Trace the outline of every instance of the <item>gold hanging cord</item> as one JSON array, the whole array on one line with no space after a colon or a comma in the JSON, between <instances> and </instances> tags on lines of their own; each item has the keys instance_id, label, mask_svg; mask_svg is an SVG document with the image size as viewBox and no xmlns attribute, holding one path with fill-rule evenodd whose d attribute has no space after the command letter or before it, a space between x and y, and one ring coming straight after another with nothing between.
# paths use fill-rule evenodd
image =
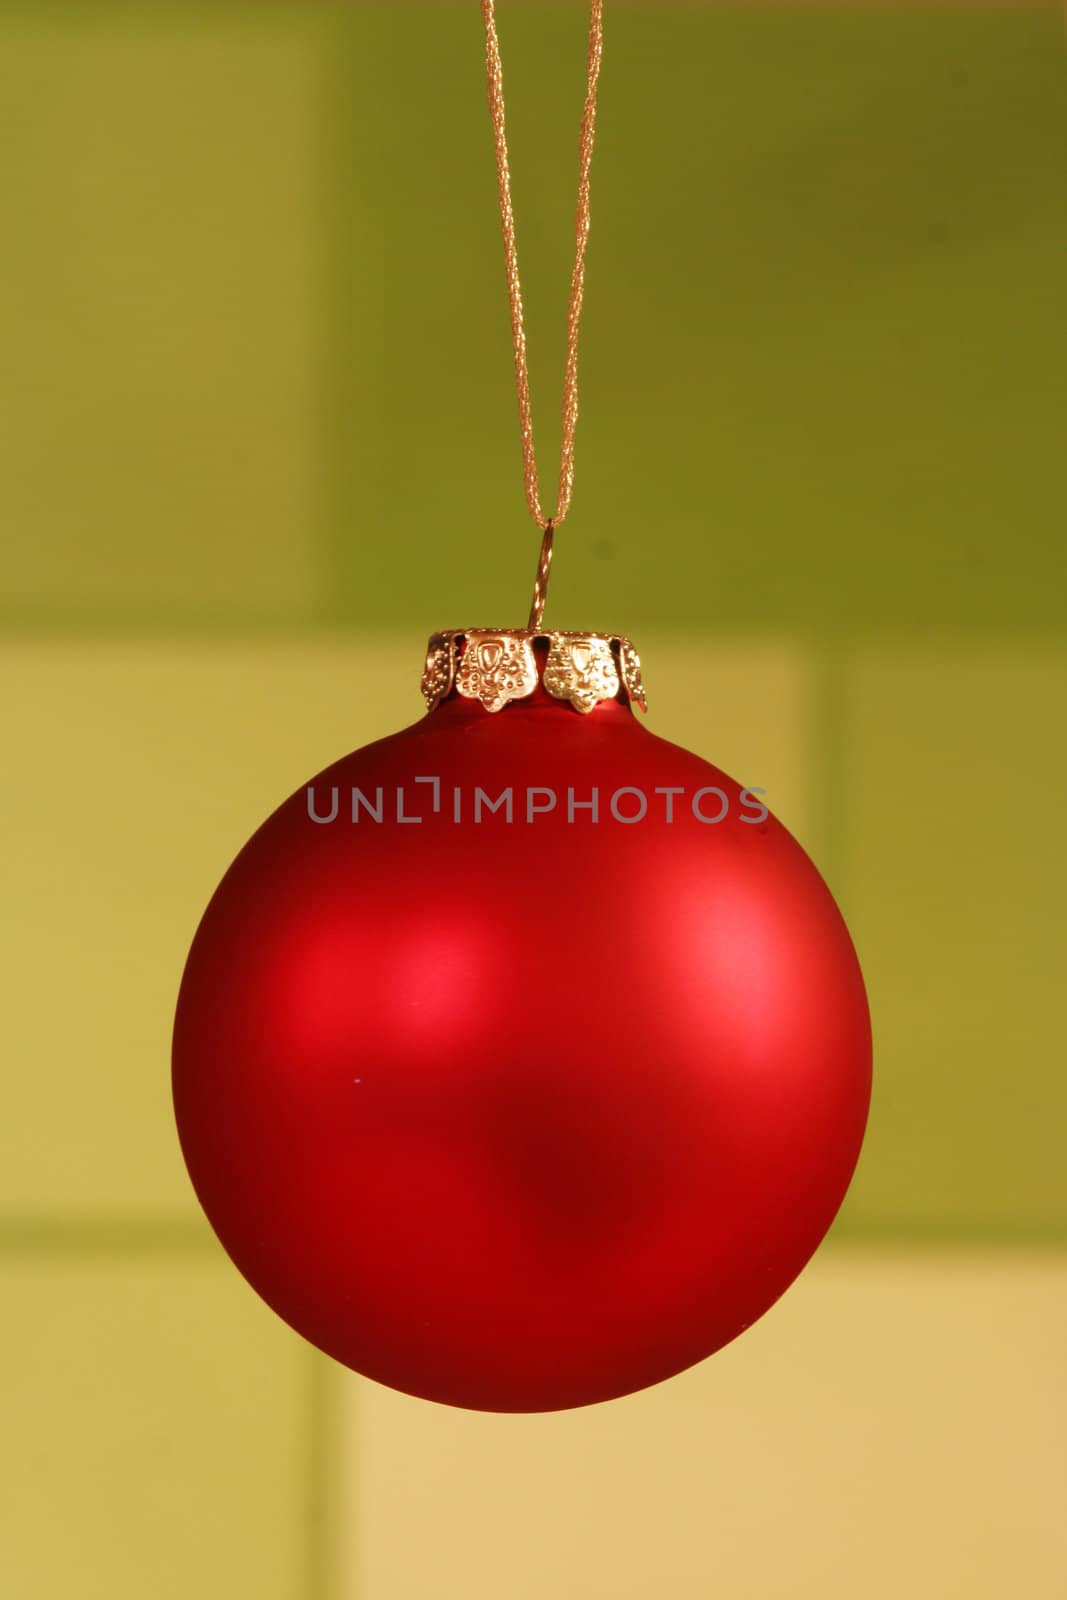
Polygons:
<instances>
[{"instance_id":1,"label":"gold hanging cord","mask_svg":"<svg viewBox=\"0 0 1067 1600\"><path fill-rule=\"evenodd\" d=\"M485 27L488 96L493 129L520 419L526 500L531 516L543 533L528 629L541 628L552 557L554 531L568 515L573 491L575 434L578 414L578 339L584 287L585 258L590 225L590 171L595 139L597 94L603 46L603 0L591 0L586 94L581 124L575 255L567 317L567 349L563 394L561 451L556 514L546 518L540 499L534 443L523 308L507 148L502 66L496 27L494 0L481 0Z\"/></svg>"}]
</instances>

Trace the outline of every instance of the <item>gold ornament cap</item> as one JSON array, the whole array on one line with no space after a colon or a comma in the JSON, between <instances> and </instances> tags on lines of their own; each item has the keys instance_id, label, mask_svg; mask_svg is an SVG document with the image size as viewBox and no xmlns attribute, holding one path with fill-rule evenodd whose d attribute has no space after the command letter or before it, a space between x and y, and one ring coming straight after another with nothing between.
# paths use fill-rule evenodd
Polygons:
<instances>
[{"instance_id":1,"label":"gold ornament cap","mask_svg":"<svg viewBox=\"0 0 1067 1600\"><path fill-rule=\"evenodd\" d=\"M530 697L540 681L549 695L568 702L578 713L589 714L603 701L616 699L621 692L644 711L648 711L638 653L629 638L615 634L534 629L469 629L438 631L429 638L421 688L429 712L451 693L479 701L488 712L497 713L512 701ZM547 653L534 650L538 642L547 646Z\"/></svg>"}]
</instances>

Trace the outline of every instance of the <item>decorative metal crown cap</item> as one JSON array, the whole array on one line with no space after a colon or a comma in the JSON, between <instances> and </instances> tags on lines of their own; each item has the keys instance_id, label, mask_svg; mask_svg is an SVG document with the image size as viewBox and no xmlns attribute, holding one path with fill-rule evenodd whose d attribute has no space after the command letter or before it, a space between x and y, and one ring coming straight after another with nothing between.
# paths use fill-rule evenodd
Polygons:
<instances>
[{"instance_id":1,"label":"decorative metal crown cap","mask_svg":"<svg viewBox=\"0 0 1067 1600\"><path fill-rule=\"evenodd\" d=\"M510 701L529 697L537 687L539 673L535 642L544 641L548 647L541 678L546 691L586 715L604 700L615 699L622 689L629 700L647 712L639 655L629 638L612 634L522 629L463 629L434 633L429 640L421 688L430 712L454 689L464 698L477 699L491 714L500 711Z\"/></svg>"}]
</instances>

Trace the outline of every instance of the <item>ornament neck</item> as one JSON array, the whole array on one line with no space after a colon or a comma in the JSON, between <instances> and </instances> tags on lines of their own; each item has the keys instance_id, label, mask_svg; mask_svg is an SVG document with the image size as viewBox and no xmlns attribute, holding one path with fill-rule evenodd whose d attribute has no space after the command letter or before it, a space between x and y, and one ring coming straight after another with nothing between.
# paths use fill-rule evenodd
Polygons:
<instances>
[{"instance_id":1,"label":"ornament neck","mask_svg":"<svg viewBox=\"0 0 1067 1600\"><path fill-rule=\"evenodd\" d=\"M453 696L479 703L489 713L501 712L510 702L536 699L568 702L577 712L588 715L607 702L635 703L647 711L639 656L631 641L623 636L600 633L532 629L474 629L438 631L429 639L421 688L429 711Z\"/></svg>"}]
</instances>

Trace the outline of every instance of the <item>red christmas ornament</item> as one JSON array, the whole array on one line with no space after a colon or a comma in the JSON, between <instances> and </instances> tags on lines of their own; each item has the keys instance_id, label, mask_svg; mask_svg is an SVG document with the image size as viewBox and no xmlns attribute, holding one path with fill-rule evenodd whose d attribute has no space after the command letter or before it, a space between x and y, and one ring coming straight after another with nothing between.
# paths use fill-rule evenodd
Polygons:
<instances>
[{"instance_id":1,"label":"red christmas ornament","mask_svg":"<svg viewBox=\"0 0 1067 1600\"><path fill-rule=\"evenodd\" d=\"M711 765L640 728L629 701L643 698L634 648L618 637L541 632L554 529L567 514L573 489L578 345L602 31L602 0L591 0L587 87L580 141L575 265L571 280L557 515L545 518L538 488L493 0L482 0L528 507L544 536L529 628L434 635L423 683L431 713L417 725L341 759L280 807L237 857L208 907L187 960L173 1042L175 1107L184 1152L197 1193L231 1258L268 1303L310 1341L357 1371L410 1394L482 1410L539 1411L604 1401L659 1381L709 1355L759 1318L798 1274L831 1223L856 1163L869 1103L870 1031L862 978L842 919L811 861L757 799Z\"/></svg>"},{"instance_id":2,"label":"red christmas ornament","mask_svg":"<svg viewBox=\"0 0 1067 1600\"><path fill-rule=\"evenodd\" d=\"M641 727L628 700L641 694L632 646L597 636L476 632L433 639L425 682L433 710L413 726L341 759L284 803L246 845L222 881L196 934L181 988L174 1039L174 1097L182 1146L197 1193L228 1254L263 1298L302 1335L352 1369L409 1394L488 1411L539 1411L604 1401L667 1378L717 1350L761 1316L795 1278L822 1238L845 1193L860 1149L870 1090L870 1030L862 978L843 919L809 857L755 797L713 766Z\"/></svg>"}]
</instances>

